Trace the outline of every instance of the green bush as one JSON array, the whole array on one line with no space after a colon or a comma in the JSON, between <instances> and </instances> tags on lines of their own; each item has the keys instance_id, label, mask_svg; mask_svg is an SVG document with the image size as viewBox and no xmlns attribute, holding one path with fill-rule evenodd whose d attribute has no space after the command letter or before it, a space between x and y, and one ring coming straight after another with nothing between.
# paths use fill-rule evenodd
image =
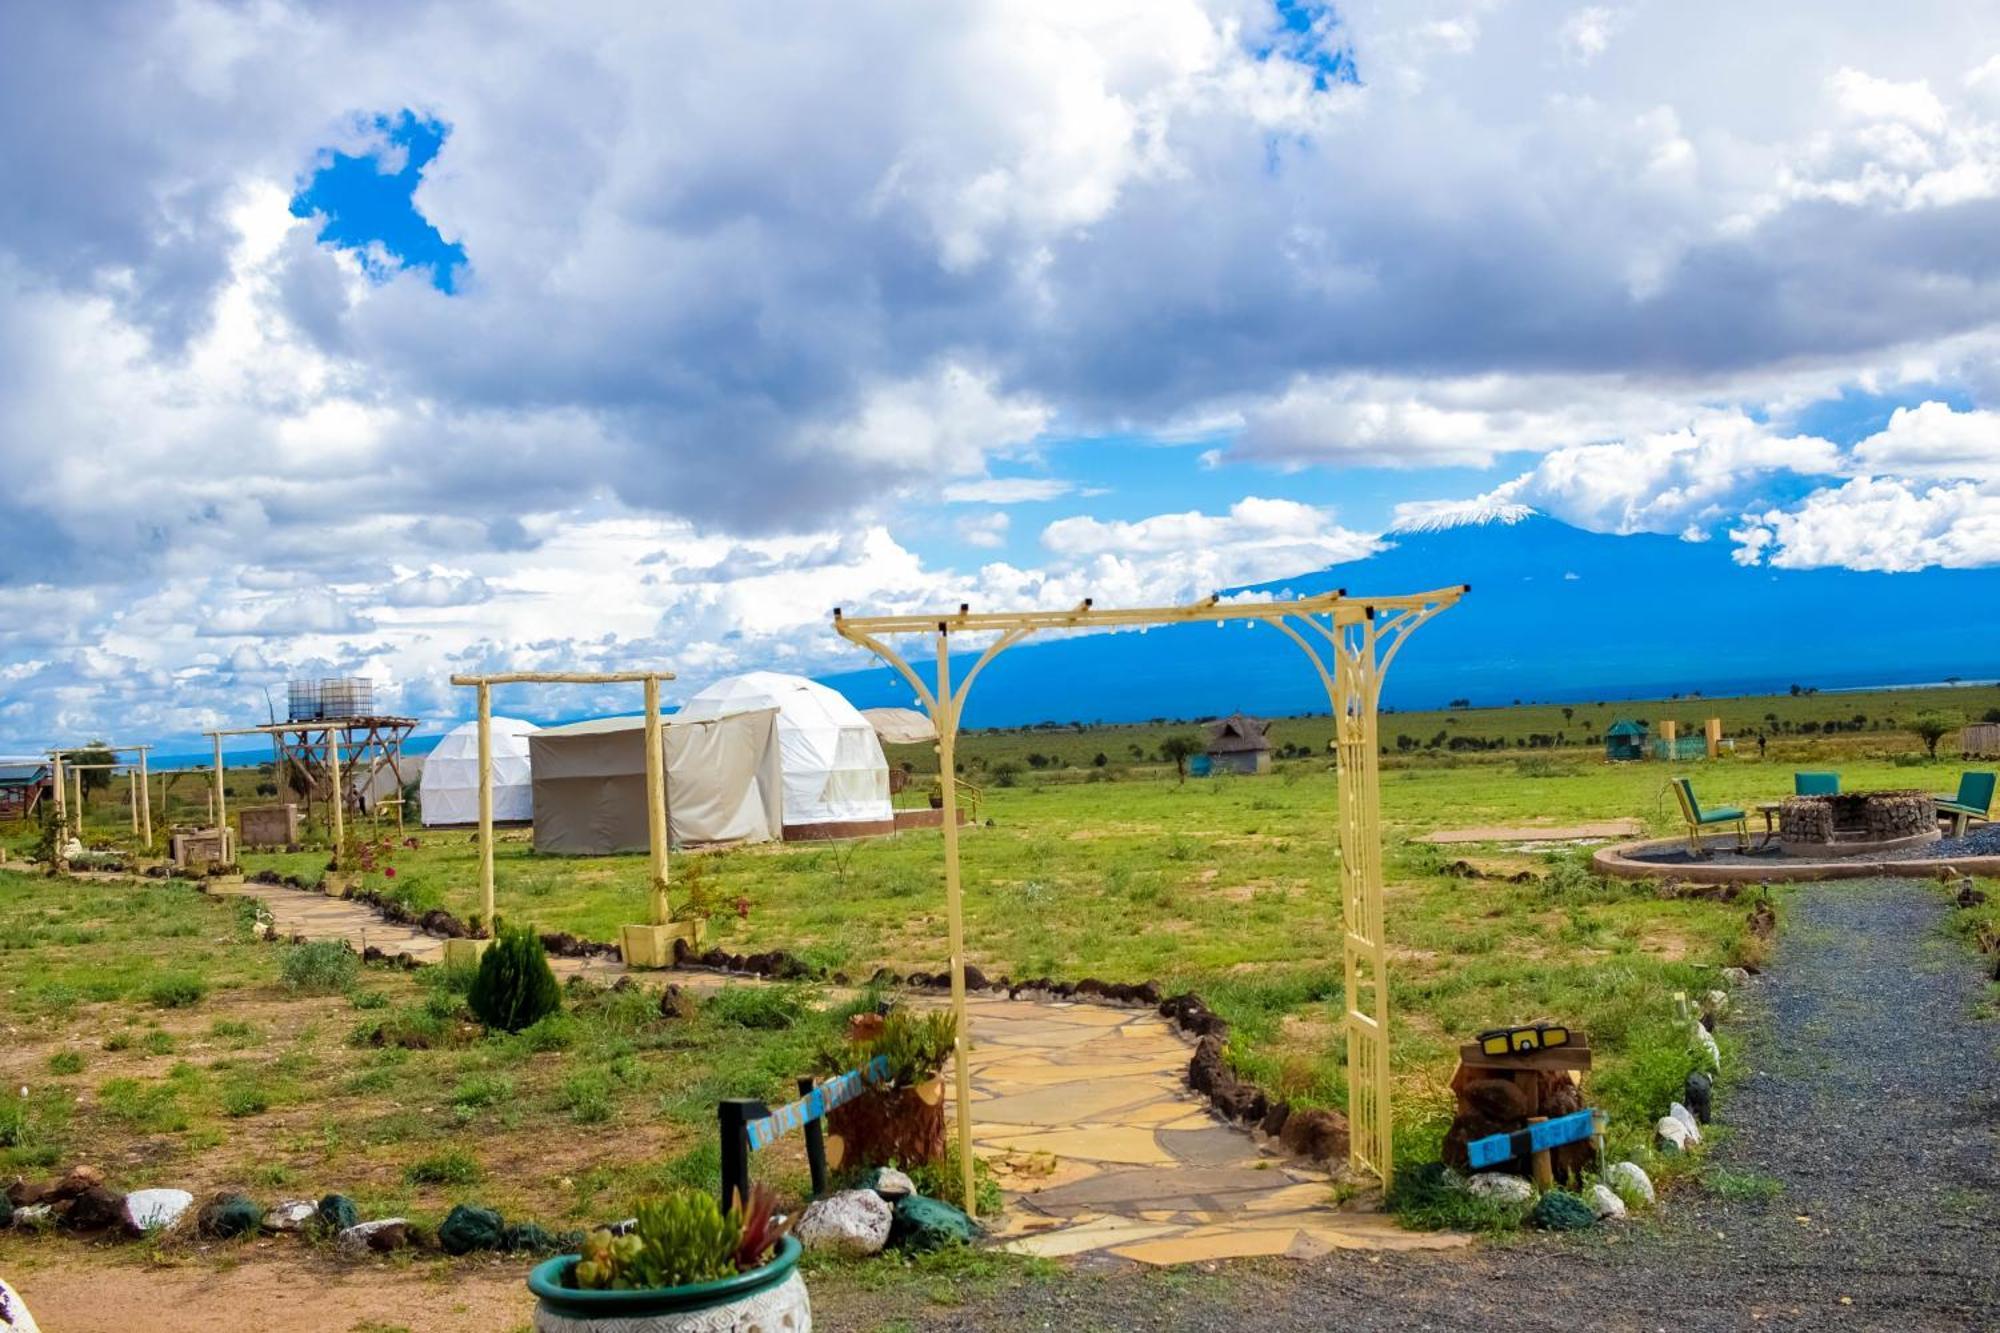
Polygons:
<instances>
[{"instance_id":1,"label":"green bush","mask_svg":"<svg viewBox=\"0 0 2000 1333\"><path fill-rule=\"evenodd\" d=\"M477 1161L462 1149L451 1149L418 1160L405 1170L405 1179L412 1184L474 1184L482 1178L483 1173Z\"/></svg>"},{"instance_id":2,"label":"green bush","mask_svg":"<svg viewBox=\"0 0 2000 1333\"><path fill-rule=\"evenodd\" d=\"M487 1028L517 1033L561 1009L561 993L538 936L531 927L504 927L492 945L485 951L467 997L470 1008Z\"/></svg>"},{"instance_id":3,"label":"green bush","mask_svg":"<svg viewBox=\"0 0 2000 1333\"><path fill-rule=\"evenodd\" d=\"M167 1009L191 1007L202 999L206 992L205 983L198 977L189 973L171 973L163 976L154 981L148 992L150 1002L157 1007Z\"/></svg>"},{"instance_id":4,"label":"green bush","mask_svg":"<svg viewBox=\"0 0 2000 1333\"><path fill-rule=\"evenodd\" d=\"M342 940L319 940L292 945L286 950L281 963L281 979L289 992L305 994L331 994L345 991L355 982L360 970L360 957Z\"/></svg>"},{"instance_id":5,"label":"green bush","mask_svg":"<svg viewBox=\"0 0 2000 1333\"><path fill-rule=\"evenodd\" d=\"M73 1049L64 1049L53 1054L49 1060L50 1073L60 1076L77 1074L83 1071L84 1057L80 1051Z\"/></svg>"},{"instance_id":6,"label":"green bush","mask_svg":"<svg viewBox=\"0 0 2000 1333\"><path fill-rule=\"evenodd\" d=\"M725 986L706 1002L703 1010L717 1022L741 1027L770 1030L786 1030L799 1025L812 1010L813 990L799 985L770 984Z\"/></svg>"}]
</instances>

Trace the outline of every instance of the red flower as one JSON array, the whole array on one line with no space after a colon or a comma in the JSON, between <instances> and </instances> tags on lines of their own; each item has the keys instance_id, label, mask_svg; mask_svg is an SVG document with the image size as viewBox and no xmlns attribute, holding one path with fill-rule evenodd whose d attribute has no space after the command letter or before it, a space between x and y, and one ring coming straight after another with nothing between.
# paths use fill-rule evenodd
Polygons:
<instances>
[{"instance_id":1,"label":"red flower","mask_svg":"<svg viewBox=\"0 0 2000 1333\"><path fill-rule=\"evenodd\" d=\"M395 867L391 866L385 868L383 872L387 878L393 879L396 874Z\"/></svg>"},{"instance_id":2,"label":"red flower","mask_svg":"<svg viewBox=\"0 0 2000 1333\"><path fill-rule=\"evenodd\" d=\"M751 904L749 899L744 896L738 896L735 900L734 905L736 912L741 919L747 919L750 913Z\"/></svg>"}]
</instances>

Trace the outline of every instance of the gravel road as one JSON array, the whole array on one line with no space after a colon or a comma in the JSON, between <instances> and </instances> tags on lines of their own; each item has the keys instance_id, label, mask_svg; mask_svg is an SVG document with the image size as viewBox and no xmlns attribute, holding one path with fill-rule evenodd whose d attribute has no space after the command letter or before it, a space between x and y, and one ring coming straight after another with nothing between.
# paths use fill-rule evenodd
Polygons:
<instances>
[{"instance_id":1,"label":"gravel road","mask_svg":"<svg viewBox=\"0 0 2000 1333\"><path fill-rule=\"evenodd\" d=\"M1741 1022L1750 1070L1724 1105L1710 1174L1735 1186L1681 1191L1657 1219L1575 1239L1539 1237L1447 1256L1338 1254L1306 1264L1263 1262L1196 1271L1088 1273L962 1292L948 1305L837 1288L814 1293L821 1325L832 1330L913 1327L959 1330L1237 1330L1582 1329L1695 1331L1761 1328L1944 1330L2000 1329L2000 1025L1975 1015L1986 991L1978 961L1936 928L1948 905L1932 886L1894 880L1807 885L1792 896L1774 968L1744 992Z\"/></svg>"}]
</instances>

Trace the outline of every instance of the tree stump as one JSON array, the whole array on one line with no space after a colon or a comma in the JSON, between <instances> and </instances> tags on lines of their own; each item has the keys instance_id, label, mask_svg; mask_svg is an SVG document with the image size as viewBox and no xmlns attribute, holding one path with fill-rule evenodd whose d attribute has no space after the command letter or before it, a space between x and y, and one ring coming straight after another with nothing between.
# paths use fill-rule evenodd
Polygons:
<instances>
[{"instance_id":1,"label":"tree stump","mask_svg":"<svg viewBox=\"0 0 2000 1333\"><path fill-rule=\"evenodd\" d=\"M860 1169L893 1165L905 1167L943 1162L947 1143L944 1109L944 1090L941 1076L912 1087L876 1087L827 1113L826 1151L831 1170Z\"/></svg>"}]
</instances>

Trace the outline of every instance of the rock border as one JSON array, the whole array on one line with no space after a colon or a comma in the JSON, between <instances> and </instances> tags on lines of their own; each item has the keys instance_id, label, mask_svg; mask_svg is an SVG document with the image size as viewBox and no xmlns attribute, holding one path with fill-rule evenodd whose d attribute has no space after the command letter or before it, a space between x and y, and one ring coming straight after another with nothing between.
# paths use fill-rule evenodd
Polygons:
<instances>
[{"instance_id":1,"label":"rock border","mask_svg":"<svg viewBox=\"0 0 2000 1333\"><path fill-rule=\"evenodd\" d=\"M1810 861L1789 857L1766 864L1748 865L1693 862L1671 864L1634 859L1633 853L1685 845L1685 839L1667 838L1626 842L1599 849L1592 857L1592 867L1597 873L1628 880L1656 879L1709 884L1737 884L1767 882L1808 882L1822 880L1890 877L1934 880L1947 871L1977 876L2000 877L2000 856L1943 857L1897 860L1864 860ZM1726 848L1731 840L1711 838L1704 844Z\"/></svg>"}]
</instances>

